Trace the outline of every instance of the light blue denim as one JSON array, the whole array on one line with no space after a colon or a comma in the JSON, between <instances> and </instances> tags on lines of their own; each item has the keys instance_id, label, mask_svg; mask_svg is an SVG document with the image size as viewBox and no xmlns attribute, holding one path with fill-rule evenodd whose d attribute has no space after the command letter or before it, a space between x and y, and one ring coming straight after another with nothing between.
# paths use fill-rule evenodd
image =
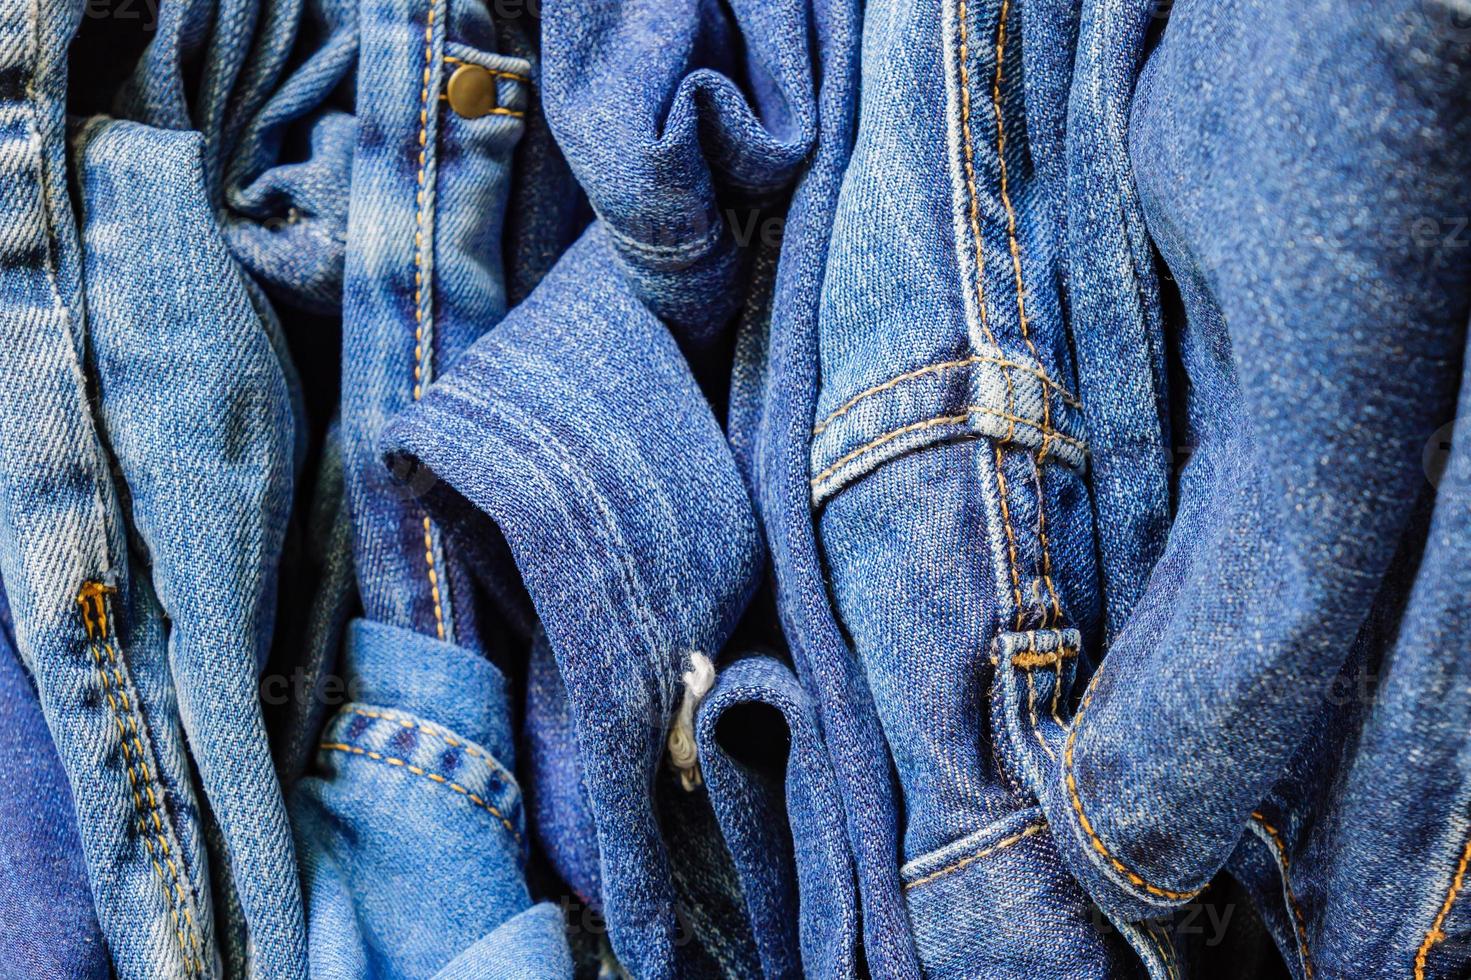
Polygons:
<instances>
[{"instance_id":1,"label":"light blue denim","mask_svg":"<svg viewBox=\"0 0 1471 980\"><path fill-rule=\"evenodd\" d=\"M4 525L0 555L22 657L30 668L72 789L97 916L118 976L214 975L222 970L282 977L305 975L305 951L294 857L254 683L271 628L275 573L295 457L295 401L269 309L226 251L214 214L205 151L198 135L100 119L80 127L72 150L78 212L68 198L66 134L63 129L64 53L81 11L60 5L32 4L11 9L5 32L10 77L25 80L9 93L5 235L6 363L27 384L13 388L3 411ZM180 249L191 258L188 276L179 276Z\"/></svg>"},{"instance_id":2,"label":"light blue denim","mask_svg":"<svg viewBox=\"0 0 1471 980\"><path fill-rule=\"evenodd\" d=\"M530 96L529 65L498 53L497 31L485 6L454 0L418 4L384 0L360 6L350 203L347 218L343 301L342 471L354 576L363 614L351 622L338 672L349 700L325 720L310 766L292 790L292 814L301 866L312 975L318 978L479 976L570 977L573 966L556 905L533 905L523 874L528 848L524 806L516 777L511 692L501 668L515 662L491 628L495 608L483 595L463 550L424 510L421 484L397 481L376 448L389 417L417 402L476 336L493 326L506 310L500 242L514 150ZM450 75L469 66L489 73L497 90L495 111L477 118L462 117L443 97Z\"/></svg>"}]
</instances>

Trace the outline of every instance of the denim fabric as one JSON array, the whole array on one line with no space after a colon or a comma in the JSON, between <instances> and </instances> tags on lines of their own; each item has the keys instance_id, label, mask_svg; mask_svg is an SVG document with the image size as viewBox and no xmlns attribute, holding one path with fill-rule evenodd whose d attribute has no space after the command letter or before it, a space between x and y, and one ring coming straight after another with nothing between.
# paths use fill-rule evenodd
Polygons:
<instances>
[{"instance_id":1,"label":"denim fabric","mask_svg":"<svg viewBox=\"0 0 1471 980\"><path fill-rule=\"evenodd\" d=\"M817 125L815 143L790 199L771 296L769 325L764 337L754 330L740 347L731 407L744 421L755 415L755 435L745 437L741 458L750 458L757 500L773 561L778 611L803 688L812 693L837 781L859 890L864 963L872 976L916 976L919 969L895 860L898 847L892 777L870 693L854 670L854 660L831 609L813 525L809 453L816 407L818 372L818 310L837 199L853 143L857 117L859 5L838 0L813 3L811 45L821 70L814 80ZM761 391L759 410L753 406L752 389Z\"/></svg>"},{"instance_id":2,"label":"denim fabric","mask_svg":"<svg viewBox=\"0 0 1471 980\"><path fill-rule=\"evenodd\" d=\"M1077 396L1087 407L1084 417L1089 451L1089 478L1106 634L1111 639L1123 627L1162 549L1171 519L1173 450L1163 314L1153 248L1134 184L1127 142L1129 105L1151 26L1158 27L1169 10L1152 0L1083 0L1067 119L1067 279L1072 343L1076 354Z\"/></svg>"},{"instance_id":3,"label":"denim fabric","mask_svg":"<svg viewBox=\"0 0 1471 980\"><path fill-rule=\"evenodd\" d=\"M785 194L811 148L816 124L807 4L798 0L760 3L736 2L725 8L700 3L624 0L616 3L546 4L543 11L544 109L559 144L597 214L638 297L673 330L701 373L706 357L723 350L730 323L742 301L753 210Z\"/></svg>"},{"instance_id":4,"label":"denim fabric","mask_svg":"<svg viewBox=\"0 0 1471 980\"><path fill-rule=\"evenodd\" d=\"M536 290L388 429L387 444L413 484L428 487L424 500L451 527L473 528L491 518L508 544L562 676L596 840L542 836L558 868L583 868L596 859L609 938L621 964L637 977L704 976L718 969L751 971L756 957L735 878L705 799L684 791L664 759L667 728L679 704L692 653L720 651L754 588L760 548L748 500L722 435L672 336L636 299L600 223L567 252Z\"/></svg>"},{"instance_id":5,"label":"denim fabric","mask_svg":"<svg viewBox=\"0 0 1471 980\"><path fill-rule=\"evenodd\" d=\"M523 946L538 956L525 965L551 971L568 957L560 914L525 916L509 924L532 906L522 875L526 826L519 788L511 771L515 761L505 680L493 665L473 651L398 627L358 620L351 629L343 666L354 700L339 711L322 732L316 769L299 781L291 799L309 921L313 977L427 977L475 964L510 969ZM570 976L570 966L536 976Z\"/></svg>"},{"instance_id":6,"label":"denim fabric","mask_svg":"<svg viewBox=\"0 0 1471 980\"><path fill-rule=\"evenodd\" d=\"M838 788L809 699L786 664L764 655L738 660L722 671L714 688L701 703L697 729L701 769L723 837L741 877L741 886L765 977L851 977L859 975L858 910L851 855L845 835Z\"/></svg>"},{"instance_id":7,"label":"denim fabric","mask_svg":"<svg viewBox=\"0 0 1471 980\"><path fill-rule=\"evenodd\" d=\"M1163 552L1120 627L1068 733L1050 732L1058 761L1043 801L1068 865L1112 918L1152 921L1191 899L1224 864L1248 886L1294 976L1463 976L1468 964L1468 908L1457 901L1464 880L1468 799L1464 746L1469 697L1463 646L1455 637L1464 619L1464 446L1450 443L1471 302L1468 256L1449 226L1469 205L1466 77L1471 51L1429 4L1311 4L1287 12L1253 3L1176 6L1137 82L1127 137L1143 215L1176 284L1183 314L1176 335L1148 342L1176 350L1183 384L1173 399L1177 444L1190 447L1173 489L1179 501ZM1129 416L1150 419L1156 394L1140 388Z\"/></svg>"},{"instance_id":8,"label":"denim fabric","mask_svg":"<svg viewBox=\"0 0 1471 980\"><path fill-rule=\"evenodd\" d=\"M387 418L420 399L432 380L506 310L500 245L512 157L529 97L528 64L497 53L497 33L484 6L456 1L419 6L390 1L360 7L357 24L361 33L343 305L342 471L355 577L364 615L350 624L341 674L349 701L325 722L311 768L293 790L292 808L306 904L313 976L341 978L516 975L569 976L572 966L557 908L533 905L523 876L527 832L511 731L511 694L499 665L510 663L509 651L495 648L484 601L457 547L423 509L416 484L397 485L375 447ZM489 72L497 89L496 108L479 118L466 118L448 106L444 94L449 77L469 64Z\"/></svg>"},{"instance_id":9,"label":"denim fabric","mask_svg":"<svg viewBox=\"0 0 1471 980\"><path fill-rule=\"evenodd\" d=\"M136 643L138 657L156 656L162 690L142 689L144 708L171 698L213 818L218 823L253 948L249 956L270 976L299 972L304 942L294 853L264 724L255 676L264 665L273 623L277 567L291 497L297 420L280 330L269 307L226 250L207 197L202 140L194 133L159 130L136 123L96 120L83 127L75 141L89 342L100 410L118 475L125 481L137 547L148 557L157 616L167 616L168 628L137 632L160 645L152 651ZM173 256L178 248L193 256L193 277L180 282Z\"/></svg>"},{"instance_id":10,"label":"denim fabric","mask_svg":"<svg viewBox=\"0 0 1471 980\"><path fill-rule=\"evenodd\" d=\"M1067 77L1022 76L1022 52L1055 43L1046 19L1023 19L1012 4L871 5L866 10L859 130L837 211L820 308L820 389L811 445L811 490L836 610L863 670L900 786L888 809L902 818L901 877L919 959L926 976L1123 976L1132 957L1092 926L1087 898L1062 865L1036 800L1051 755L1039 729L1062 729L1081 655L1099 620L1091 516L1083 470L1086 456L1059 291L1061 183L1056 168L1043 173L1029 153L1028 94L1066 88ZM915 111L893 112L902 92Z\"/></svg>"},{"instance_id":11,"label":"denim fabric","mask_svg":"<svg viewBox=\"0 0 1471 980\"><path fill-rule=\"evenodd\" d=\"M197 798L188 773L168 672L162 623L147 575L133 576L125 516L86 389L79 246L65 179L66 146L63 127L64 51L80 12L66 5L16 5L7 8L0 29L8 79L6 94L0 239L7 257L0 265L0 293L6 305L0 360L8 374L27 383L6 388L0 417L0 572L8 591L18 650L35 678L40 701L72 789L98 919L118 977L213 973L212 923ZM263 942L262 958L268 962L293 939L290 929ZM288 962L278 975L294 974Z\"/></svg>"},{"instance_id":12,"label":"denim fabric","mask_svg":"<svg viewBox=\"0 0 1471 980\"><path fill-rule=\"evenodd\" d=\"M504 314L506 304L499 248L512 154L528 98L528 65L495 53L495 30L484 7L471 3L435 3L422 10L387 1L361 8L362 52L359 68L358 143L354 156L344 312L342 425L346 492L352 517L358 585L365 616L475 648L482 644L476 604L462 564L413 497L415 488L401 488L381 463L375 442L389 416L418 400L434 378L449 367L464 348ZM469 120L449 110L441 95L450 75L464 61L495 72L498 111Z\"/></svg>"},{"instance_id":13,"label":"denim fabric","mask_svg":"<svg viewBox=\"0 0 1471 980\"><path fill-rule=\"evenodd\" d=\"M103 980L111 975L107 953L92 903L70 789L37 700L35 689L16 652L4 596L0 594L0 733L0 740L7 748L0 770L0 920L7 924L0 938L0 975L53 980L80 978Z\"/></svg>"}]
</instances>

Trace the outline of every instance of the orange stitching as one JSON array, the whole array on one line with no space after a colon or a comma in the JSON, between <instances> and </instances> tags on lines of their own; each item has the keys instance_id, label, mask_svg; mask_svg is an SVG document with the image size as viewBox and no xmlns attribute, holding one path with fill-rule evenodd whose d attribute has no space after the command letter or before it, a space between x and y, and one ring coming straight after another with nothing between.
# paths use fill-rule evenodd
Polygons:
<instances>
[{"instance_id":1,"label":"orange stitching","mask_svg":"<svg viewBox=\"0 0 1471 980\"><path fill-rule=\"evenodd\" d=\"M510 80L526 83L531 82L528 76L502 70L493 69L483 65L453 56L445 55L442 60L446 63L455 65L468 64L480 68L493 76Z\"/></svg>"},{"instance_id":2,"label":"orange stitching","mask_svg":"<svg viewBox=\"0 0 1471 980\"><path fill-rule=\"evenodd\" d=\"M904 885L904 890L909 890L959 870L973 863L1045 830L1048 825L1043 821L1028 826L1013 836L1002 840L976 853L961 859L930 874Z\"/></svg>"},{"instance_id":3,"label":"orange stitching","mask_svg":"<svg viewBox=\"0 0 1471 980\"><path fill-rule=\"evenodd\" d=\"M943 416L909 424L885 433L860 447L846 454L811 479L810 483L814 486L851 461L907 433L941 425L963 423L973 414L989 415L1009 420L1035 429L1039 426L1031 420L1017 417L993 408L972 405L962 414ZM1080 451L1086 451L1086 445L1080 441L1054 432L1053 438L1076 448Z\"/></svg>"},{"instance_id":4,"label":"orange stitching","mask_svg":"<svg viewBox=\"0 0 1471 980\"><path fill-rule=\"evenodd\" d=\"M416 200L416 219L414 262L415 302L415 331L413 400L418 401L422 394L424 370L430 355L430 350L424 339L424 245L428 118L428 97L433 61L432 33L434 22L434 0L430 0L425 27L425 59L421 89L421 98ZM433 604L437 637L443 641L446 635L438 577L434 566L432 526L427 514L423 519L426 566Z\"/></svg>"},{"instance_id":5,"label":"orange stitching","mask_svg":"<svg viewBox=\"0 0 1471 980\"><path fill-rule=\"evenodd\" d=\"M1174 948L1166 935L1163 939L1160 934L1156 933L1154 925L1146 919L1141 925L1141 931L1148 936L1158 952L1162 961L1165 965L1167 976L1173 980L1177 980L1178 974L1174 958L1171 954Z\"/></svg>"},{"instance_id":6,"label":"orange stitching","mask_svg":"<svg viewBox=\"0 0 1471 980\"><path fill-rule=\"evenodd\" d=\"M995 457L996 472L998 483L1000 508L1008 542L1010 572L1017 610L1016 619L1016 628L1020 629L1022 625L1022 597L1019 581L1016 538L1011 520L1008 502L1008 493L1003 470L1004 462L1000 444L993 446Z\"/></svg>"},{"instance_id":7,"label":"orange stitching","mask_svg":"<svg viewBox=\"0 0 1471 980\"><path fill-rule=\"evenodd\" d=\"M1174 891L1157 887L1149 883L1141 876L1130 869L1113 855L1095 832L1093 826L1084 813L1073 770L1074 750L1077 736L1087 709L1097 688L1097 683L1102 674L1101 670L1096 673L1085 694L1069 733L1064 752L1063 769L1072 808L1095 851L1112 865L1117 872L1123 875L1133 884L1151 894L1175 901L1188 900L1201 892L1199 888L1189 891Z\"/></svg>"},{"instance_id":8,"label":"orange stitching","mask_svg":"<svg viewBox=\"0 0 1471 980\"><path fill-rule=\"evenodd\" d=\"M124 759L137 820L137 830L150 855L150 863L161 885L187 971L193 976L202 970L202 945L195 930L191 911L179 882L180 873L173 859L159 814L159 804L152 788L154 778L142 746L134 711L126 693L118 659L108 639L106 595L116 592L115 588L96 581L83 583L76 600L81 605L84 628L89 639L95 641L88 645L104 696L110 707ZM100 638L112 668L110 677L96 642ZM169 870L165 872L154 846L155 839ZM149 818L154 828L150 839ZM148 805L142 800L146 792ZM185 917L181 923L180 909Z\"/></svg>"},{"instance_id":9,"label":"orange stitching","mask_svg":"<svg viewBox=\"0 0 1471 980\"><path fill-rule=\"evenodd\" d=\"M1064 660L1076 657L1078 652L1075 648L1064 647L1054 651L1039 651L1027 650L1013 656L1011 666L1021 669L1058 665Z\"/></svg>"},{"instance_id":10,"label":"orange stitching","mask_svg":"<svg viewBox=\"0 0 1471 980\"><path fill-rule=\"evenodd\" d=\"M968 32L965 0L959 0L959 68L962 105L962 127L964 139L964 154L966 181L969 193L969 221L976 253L977 279L976 284L979 316L982 328L993 346L999 346L988 324L984 292L984 258L978 218L978 201L973 154L973 143L970 124L970 99L967 63Z\"/></svg>"},{"instance_id":11,"label":"orange stitching","mask_svg":"<svg viewBox=\"0 0 1471 980\"><path fill-rule=\"evenodd\" d=\"M860 392L845 402L814 427L812 435L819 435L838 418L845 414L861 401L871 396L923 375L983 363L1019 370L1034 376L1047 387L1058 392L1063 401L1073 407L1081 407L1081 403L1064 387L1056 382L1039 369L1030 365L1001 358L979 355L974 355L965 358L928 365L899 375L889 380Z\"/></svg>"},{"instance_id":12,"label":"orange stitching","mask_svg":"<svg viewBox=\"0 0 1471 980\"><path fill-rule=\"evenodd\" d=\"M413 728L435 737L452 747L461 749L471 757L488 760L493 760L492 756L456 739L444 732L413 720L390 714L375 712L355 707L351 709L354 714L373 719L378 719L394 722L406 728Z\"/></svg>"},{"instance_id":13,"label":"orange stitching","mask_svg":"<svg viewBox=\"0 0 1471 980\"><path fill-rule=\"evenodd\" d=\"M996 66L992 90L992 102L996 125L996 145L998 157L1000 194L1007 216L1007 235L1015 279L1020 332L1034 360L1040 365L1041 359L1030 335L1020 248L1016 233L1016 214L1009 195L1008 174L1005 158L1005 131L1000 95L1003 77L1009 0L1002 0L998 23L996 51ZM1050 622L1060 622L1062 618L1060 603L1051 579L1050 549L1045 527L1045 497L1039 465L1037 471L1038 497L1038 534L1042 553L1043 577L1053 601ZM1044 391L1042 411L1042 444L1033 465L1047 458L1052 430L1050 415L1050 400ZM1044 609L1044 626L1049 622L1049 612Z\"/></svg>"},{"instance_id":14,"label":"orange stitching","mask_svg":"<svg viewBox=\"0 0 1471 980\"><path fill-rule=\"evenodd\" d=\"M1305 921L1299 905L1290 883L1290 864L1284 842L1276 828L1272 826L1260 812L1254 811L1251 815L1268 834L1277 852L1283 886L1295 923L1295 927L1306 980L1312 980L1313 974L1308 948Z\"/></svg>"},{"instance_id":15,"label":"orange stitching","mask_svg":"<svg viewBox=\"0 0 1471 980\"><path fill-rule=\"evenodd\" d=\"M434 563L432 529L430 518L426 515L423 519L425 554L428 579L430 585L438 639L445 639L445 627L441 604L441 598L438 578Z\"/></svg>"},{"instance_id":16,"label":"orange stitching","mask_svg":"<svg viewBox=\"0 0 1471 980\"><path fill-rule=\"evenodd\" d=\"M841 457L834 463L822 471L809 482L815 486L842 466L866 452L910 432L947 424L960 424L968 418L968 414L955 415L938 417L904 426L886 433L880 436L856 450Z\"/></svg>"},{"instance_id":17,"label":"orange stitching","mask_svg":"<svg viewBox=\"0 0 1471 980\"><path fill-rule=\"evenodd\" d=\"M996 47L996 70L993 82L992 101L997 127L997 147L1001 198L1007 214L1007 233L1017 290L1017 299L1021 333L1035 361L1040 364L1041 360L1029 333L1020 250L1016 234L1016 215L1009 196L1007 170L1004 157L1005 141L1003 118L1000 100L1004 60L1004 51L1007 38L1006 22L1009 10L1009 0L1002 0L998 26L998 35ZM1046 411L1046 403L1044 398L1044 414Z\"/></svg>"},{"instance_id":18,"label":"orange stitching","mask_svg":"<svg viewBox=\"0 0 1471 980\"><path fill-rule=\"evenodd\" d=\"M1029 695L1029 707L1032 732L1048 757L1055 761L1056 757L1054 752L1048 744L1040 731L1036 706L1036 694L1034 676L1033 672L1029 671L1025 674Z\"/></svg>"},{"instance_id":19,"label":"orange stitching","mask_svg":"<svg viewBox=\"0 0 1471 980\"><path fill-rule=\"evenodd\" d=\"M1417 953L1414 963L1414 980L1424 980L1426 963L1432 947L1447 938L1442 928L1463 885L1468 867L1471 862L1471 838L1467 839L1455 873L1444 901L1422 943Z\"/></svg>"},{"instance_id":20,"label":"orange stitching","mask_svg":"<svg viewBox=\"0 0 1471 980\"><path fill-rule=\"evenodd\" d=\"M361 756L393 766L403 768L412 773L449 788L464 796L474 804L486 810L497 817L518 844L522 843L521 838L509 820L495 807L465 787L437 773L427 771L402 759L384 755L380 753L341 743L324 743L318 745L319 750L345 752Z\"/></svg>"}]
</instances>

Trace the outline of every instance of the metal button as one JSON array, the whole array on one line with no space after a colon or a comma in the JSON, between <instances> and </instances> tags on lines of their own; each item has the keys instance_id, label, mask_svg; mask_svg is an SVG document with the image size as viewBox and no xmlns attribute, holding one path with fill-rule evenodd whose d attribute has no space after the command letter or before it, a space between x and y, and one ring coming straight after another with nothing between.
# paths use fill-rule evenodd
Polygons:
<instances>
[{"instance_id":1,"label":"metal button","mask_svg":"<svg viewBox=\"0 0 1471 980\"><path fill-rule=\"evenodd\" d=\"M497 108L497 88L495 76L483 67L466 63L459 66L450 77L447 87L447 95L450 106L459 116L466 118L477 118L488 114Z\"/></svg>"}]
</instances>

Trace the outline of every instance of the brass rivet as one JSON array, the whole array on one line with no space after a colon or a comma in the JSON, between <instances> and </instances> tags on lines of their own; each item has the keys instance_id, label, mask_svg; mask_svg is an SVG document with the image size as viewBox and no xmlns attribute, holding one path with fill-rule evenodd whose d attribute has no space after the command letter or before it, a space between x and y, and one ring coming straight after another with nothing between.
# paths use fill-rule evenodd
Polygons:
<instances>
[{"instance_id":1,"label":"brass rivet","mask_svg":"<svg viewBox=\"0 0 1471 980\"><path fill-rule=\"evenodd\" d=\"M452 75L447 85L447 95L450 106L460 116L466 118L477 118L490 113L497 107L496 79L489 71L479 65L461 64Z\"/></svg>"}]
</instances>

